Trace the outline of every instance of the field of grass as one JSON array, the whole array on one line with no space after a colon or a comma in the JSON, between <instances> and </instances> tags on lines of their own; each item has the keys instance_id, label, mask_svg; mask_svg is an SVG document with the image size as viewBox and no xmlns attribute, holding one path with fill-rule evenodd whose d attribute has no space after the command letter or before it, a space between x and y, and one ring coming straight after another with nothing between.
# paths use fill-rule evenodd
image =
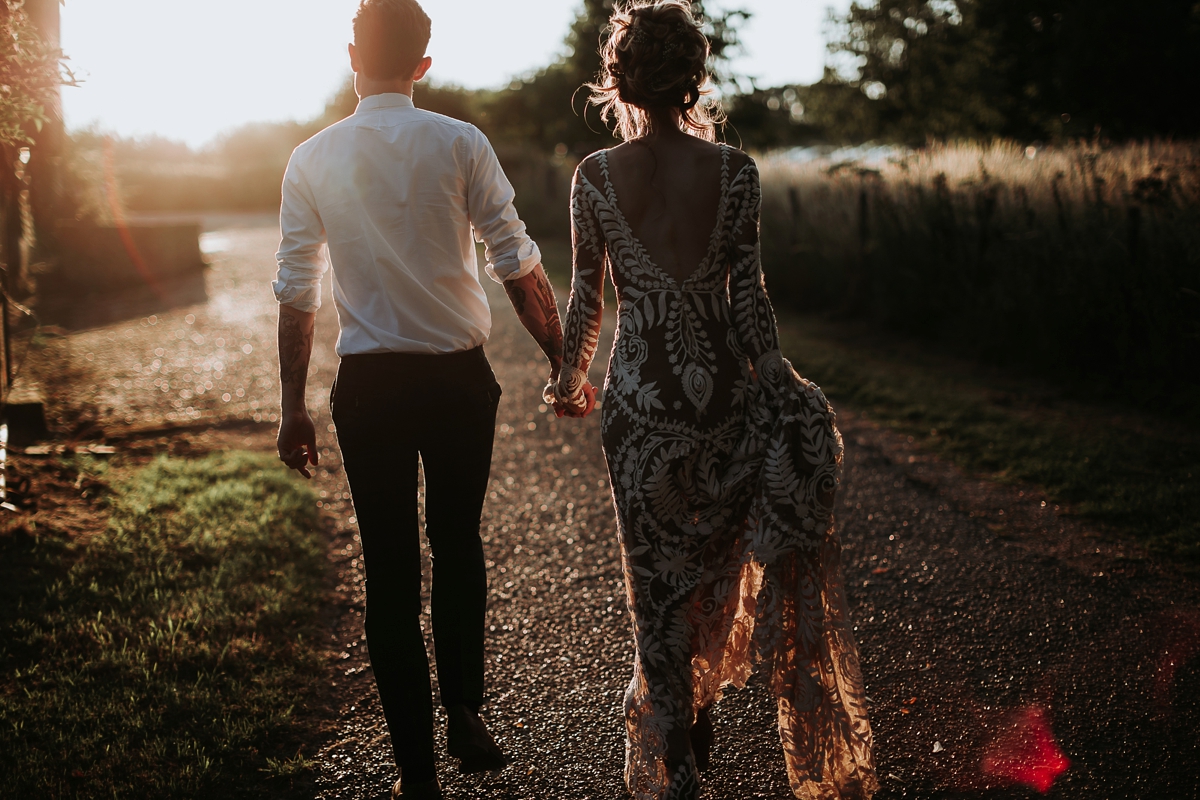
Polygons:
<instances>
[{"instance_id":1,"label":"field of grass","mask_svg":"<svg viewBox=\"0 0 1200 800\"><path fill-rule=\"evenodd\" d=\"M786 316L781 323L784 351L801 373L820 384L835 407L851 409L873 421L910 436L923 447L973 472L1008 482L1040 486L1052 502L1064 504L1068 510L1103 524L1110 532L1133 539L1152 552L1181 562L1188 572L1200 573L1200 426L1151 414L1117 393L1084 404L1048 384L1018 380L999 371L985 369L867 329Z\"/></svg>"},{"instance_id":2,"label":"field of grass","mask_svg":"<svg viewBox=\"0 0 1200 800\"><path fill-rule=\"evenodd\" d=\"M233 452L192 460L161 458L132 473L75 461L64 468L79 472L76 483L107 494L108 523L93 535L70 538L50 528L19 526L0 533L0 769L5 797L96 797L161 798L306 796L307 754L299 749L305 732L301 721L322 669L316 612L326 592L325 562L313 496L271 457Z\"/></svg>"},{"instance_id":3,"label":"field of grass","mask_svg":"<svg viewBox=\"0 0 1200 800\"><path fill-rule=\"evenodd\" d=\"M959 354L997 364L1021 367L1061 384L1084 380L1154 398L1184 412L1200 404L1200 144L1157 142L1110 147L1081 143L1037 150L1010 142L936 145L882 164L795 162L782 155L760 159L764 187L763 260L776 305L796 312L833 314L953 347Z\"/></svg>"}]
</instances>

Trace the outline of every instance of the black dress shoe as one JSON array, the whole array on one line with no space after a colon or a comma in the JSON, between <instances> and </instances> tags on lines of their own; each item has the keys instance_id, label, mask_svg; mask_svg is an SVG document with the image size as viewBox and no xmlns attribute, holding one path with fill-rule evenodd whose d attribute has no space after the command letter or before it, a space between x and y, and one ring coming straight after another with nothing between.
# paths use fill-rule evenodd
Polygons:
<instances>
[{"instance_id":1,"label":"black dress shoe","mask_svg":"<svg viewBox=\"0 0 1200 800\"><path fill-rule=\"evenodd\" d=\"M703 772L708 770L710 766L710 752L713 739L713 727L707 706L696 713L696 718L690 730L691 744L697 769Z\"/></svg>"},{"instance_id":2,"label":"black dress shoe","mask_svg":"<svg viewBox=\"0 0 1200 800\"><path fill-rule=\"evenodd\" d=\"M435 778L430 781L404 784L398 780L394 785L391 791L392 800L444 800L439 781Z\"/></svg>"},{"instance_id":3,"label":"black dress shoe","mask_svg":"<svg viewBox=\"0 0 1200 800\"><path fill-rule=\"evenodd\" d=\"M509 764L509 759L505 757L477 713L464 705L458 705L447 709L448 721L448 751L451 756L460 759L459 772L463 774L501 770Z\"/></svg>"}]
</instances>

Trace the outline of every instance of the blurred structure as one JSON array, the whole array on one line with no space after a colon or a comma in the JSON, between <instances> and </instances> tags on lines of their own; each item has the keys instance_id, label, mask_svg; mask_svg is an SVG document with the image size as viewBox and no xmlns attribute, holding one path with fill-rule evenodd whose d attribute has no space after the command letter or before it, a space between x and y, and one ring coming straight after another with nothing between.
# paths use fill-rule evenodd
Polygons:
<instances>
[{"instance_id":1,"label":"blurred structure","mask_svg":"<svg viewBox=\"0 0 1200 800\"><path fill-rule=\"evenodd\" d=\"M110 224L100 225L90 219L77 220L59 219L55 228L57 256L53 289L44 293L39 306L44 316L70 328L94 327L118 320L147 315L169 308L204 302L207 298L203 271L207 265L200 250L201 223L187 220L149 225L128 225L116 187L112 142L105 148L104 169Z\"/></svg>"}]
</instances>

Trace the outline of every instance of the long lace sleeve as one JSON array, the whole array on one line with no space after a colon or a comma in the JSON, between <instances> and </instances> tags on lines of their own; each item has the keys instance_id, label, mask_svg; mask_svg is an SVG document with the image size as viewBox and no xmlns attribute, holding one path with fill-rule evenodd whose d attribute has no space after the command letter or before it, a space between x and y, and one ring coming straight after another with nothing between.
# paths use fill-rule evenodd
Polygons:
<instances>
[{"instance_id":1,"label":"long lace sleeve","mask_svg":"<svg viewBox=\"0 0 1200 800\"><path fill-rule=\"evenodd\" d=\"M577 169L573 184L571 197L573 276L564 329L563 361L557 382L547 387L546 401L555 399L573 409L581 409L587 404L583 392L588 370L596 352L603 311L603 283L606 265L606 246L596 211L593 190Z\"/></svg>"},{"instance_id":2,"label":"long lace sleeve","mask_svg":"<svg viewBox=\"0 0 1200 800\"><path fill-rule=\"evenodd\" d=\"M731 230L729 248L731 265L729 283L730 304L739 341L759 377L773 394L779 391L785 375L784 362L781 355L777 322L764 284L759 243L759 231L761 204L761 190L757 166L752 162L741 170L730 188L731 200L736 206L734 222Z\"/></svg>"}]
</instances>

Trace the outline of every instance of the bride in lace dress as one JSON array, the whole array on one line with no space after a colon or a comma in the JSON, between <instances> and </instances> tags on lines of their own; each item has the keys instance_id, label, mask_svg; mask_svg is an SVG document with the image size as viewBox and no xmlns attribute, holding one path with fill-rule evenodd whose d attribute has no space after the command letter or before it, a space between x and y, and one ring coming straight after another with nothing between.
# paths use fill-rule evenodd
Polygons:
<instances>
[{"instance_id":1,"label":"bride in lace dress","mask_svg":"<svg viewBox=\"0 0 1200 800\"><path fill-rule=\"evenodd\" d=\"M625 144L587 158L577 172L572 194L574 275L566 322L563 367L545 393L560 414L581 416L591 409L593 390L586 377L598 343L606 268L616 288L618 326L605 385L602 437L614 498L636 645L635 671L624 700L628 735L625 783L638 800L697 798L712 736L708 710L728 686L742 687L755 668L763 671L778 703L778 721L791 786L797 798L869 798L877 788L863 682L844 595L833 509L841 470L842 444L832 409L817 386L799 376L780 353L776 323L763 283L758 247L760 188L756 164L746 154L712 142L713 125L701 99L708 45L684 0L663 0L614 13L593 100L616 119Z\"/></svg>"}]
</instances>

